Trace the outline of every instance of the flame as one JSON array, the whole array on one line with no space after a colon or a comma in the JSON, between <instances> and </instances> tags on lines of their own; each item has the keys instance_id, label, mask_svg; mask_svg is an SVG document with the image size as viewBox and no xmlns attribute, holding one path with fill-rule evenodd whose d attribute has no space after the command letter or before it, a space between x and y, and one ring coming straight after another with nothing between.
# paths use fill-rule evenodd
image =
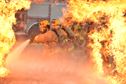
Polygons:
<instances>
[{"instance_id":1,"label":"flame","mask_svg":"<svg viewBox=\"0 0 126 84\"><path fill-rule=\"evenodd\" d=\"M31 0L32 2L38 4L42 4L45 0Z\"/></svg>"},{"instance_id":2,"label":"flame","mask_svg":"<svg viewBox=\"0 0 126 84\"><path fill-rule=\"evenodd\" d=\"M21 9L24 8L29 8L30 6L30 1L26 0L9 0L7 3L7 0L0 0L0 77L3 77L7 75L8 73L8 71L5 67L5 59L8 52L9 54L10 49L14 44L16 40L15 39L15 35L12 29L12 24L15 23L16 19L15 20L15 15L16 11Z\"/></svg>"},{"instance_id":3,"label":"flame","mask_svg":"<svg viewBox=\"0 0 126 84\"><path fill-rule=\"evenodd\" d=\"M95 70L98 74L102 76L105 75L108 80L110 83L111 84L125 84L126 82L126 67L125 69L126 63L126 40L126 19L124 16L124 12L126 8L126 1L124 0L82 0L68 0L68 4L66 9L64 13L64 18L71 17L72 19L71 24L72 22L73 21L82 22L89 26L84 28L88 28L89 32L87 33L88 35L88 42L87 46L92 49L90 54L93 61ZM67 24L65 21L64 22Z\"/></svg>"}]
</instances>

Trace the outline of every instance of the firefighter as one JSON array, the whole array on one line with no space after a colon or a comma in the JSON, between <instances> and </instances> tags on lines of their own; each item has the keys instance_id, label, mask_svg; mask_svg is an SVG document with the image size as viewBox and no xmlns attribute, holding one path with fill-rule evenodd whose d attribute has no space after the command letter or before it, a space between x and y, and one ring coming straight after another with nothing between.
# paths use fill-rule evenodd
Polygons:
<instances>
[{"instance_id":1,"label":"firefighter","mask_svg":"<svg viewBox=\"0 0 126 84\"><path fill-rule=\"evenodd\" d=\"M51 22L51 30L54 31L58 38L59 43L60 43L66 40L67 38L67 34L61 27L60 21L57 19L53 19Z\"/></svg>"},{"instance_id":2,"label":"firefighter","mask_svg":"<svg viewBox=\"0 0 126 84\"><path fill-rule=\"evenodd\" d=\"M40 32L36 37L35 35L34 42L39 43L43 43L50 44L51 43L56 44L58 40L58 38L56 34L55 35L55 31L54 33L50 28L49 23L47 20L43 20L39 22L39 28Z\"/></svg>"},{"instance_id":3,"label":"firefighter","mask_svg":"<svg viewBox=\"0 0 126 84\"><path fill-rule=\"evenodd\" d=\"M67 17L65 20L65 21L62 26L62 27L67 34L70 39L73 39L74 37L74 32L72 30L73 25L72 27L73 24L72 17Z\"/></svg>"},{"instance_id":4,"label":"firefighter","mask_svg":"<svg viewBox=\"0 0 126 84\"><path fill-rule=\"evenodd\" d=\"M33 24L31 28L30 28L28 32L28 36L29 36L31 40L30 39L30 43L34 42L34 38L41 33L41 34L47 32L49 29L49 24L48 20L43 19L45 20L41 20L37 23Z\"/></svg>"},{"instance_id":5,"label":"firefighter","mask_svg":"<svg viewBox=\"0 0 126 84\"><path fill-rule=\"evenodd\" d=\"M66 51L72 51L76 48L75 39L75 34L73 30L73 22L72 17L66 17L62 24L62 28L67 34L67 41L64 43Z\"/></svg>"},{"instance_id":6,"label":"firefighter","mask_svg":"<svg viewBox=\"0 0 126 84\"><path fill-rule=\"evenodd\" d=\"M84 37L85 39L85 32L82 28L82 27L81 23L77 22L74 22L72 26L72 29L74 33L74 44L76 48L83 48L85 44Z\"/></svg>"}]
</instances>

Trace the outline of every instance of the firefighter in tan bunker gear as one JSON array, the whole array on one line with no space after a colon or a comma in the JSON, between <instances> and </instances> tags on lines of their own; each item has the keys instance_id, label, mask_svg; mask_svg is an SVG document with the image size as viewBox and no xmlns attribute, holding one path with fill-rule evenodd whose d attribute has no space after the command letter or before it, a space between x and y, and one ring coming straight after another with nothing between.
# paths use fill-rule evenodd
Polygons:
<instances>
[{"instance_id":1,"label":"firefighter in tan bunker gear","mask_svg":"<svg viewBox=\"0 0 126 84\"><path fill-rule=\"evenodd\" d=\"M61 43L62 42L68 37L66 32L62 29L60 22L58 19L53 19L51 22L51 30L54 31L58 38L58 42Z\"/></svg>"},{"instance_id":2,"label":"firefighter in tan bunker gear","mask_svg":"<svg viewBox=\"0 0 126 84\"><path fill-rule=\"evenodd\" d=\"M51 31L50 28L48 20L43 20L39 22L39 28L41 33L36 36L35 35L34 42L41 43L54 43L58 41L57 34L56 36L55 32Z\"/></svg>"}]
</instances>

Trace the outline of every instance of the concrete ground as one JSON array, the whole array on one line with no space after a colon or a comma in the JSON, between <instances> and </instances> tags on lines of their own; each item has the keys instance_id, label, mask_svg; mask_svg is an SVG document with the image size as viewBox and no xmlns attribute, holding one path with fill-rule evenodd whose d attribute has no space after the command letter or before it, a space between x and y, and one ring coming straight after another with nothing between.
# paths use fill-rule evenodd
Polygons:
<instances>
[{"instance_id":1,"label":"concrete ground","mask_svg":"<svg viewBox=\"0 0 126 84\"><path fill-rule=\"evenodd\" d=\"M22 39L17 40L21 42L17 42L15 49L13 51L17 52L15 53L14 53L8 57L7 67L10 71L10 73L7 77L3 78L0 79L0 84L105 84L103 79L94 74L92 69L90 69L90 63L89 65L86 61L86 57L85 55L81 53L81 54L77 51L73 52L72 54L64 51L60 48L59 47L53 48L49 48L45 47L44 48L42 44L30 44L25 47L22 48L20 45L22 45L22 44L27 38L25 39L21 37ZM18 49L18 47L21 47L21 48ZM17 50L15 50L16 48Z\"/></svg>"}]
</instances>

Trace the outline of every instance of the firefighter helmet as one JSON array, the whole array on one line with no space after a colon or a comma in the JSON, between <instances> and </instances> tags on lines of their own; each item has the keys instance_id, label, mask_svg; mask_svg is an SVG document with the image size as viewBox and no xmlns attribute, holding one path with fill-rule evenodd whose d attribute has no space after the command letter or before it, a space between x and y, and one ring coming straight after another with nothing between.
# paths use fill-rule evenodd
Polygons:
<instances>
[{"instance_id":1,"label":"firefighter helmet","mask_svg":"<svg viewBox=\"0 0 126 84\"><path fill-rule=\"evenodd\" d=\"M59 25L60 23L60 21L58 19L54 19L51 21L52 25Z\"/></svg>"},{"instance_id":2,"label":"firefighter helmet","mask_svg":"<svg viewBox=\"0 0 126 84\"><path fill-rule=\"evenodd\" d=\"M55 29L59 28L60 24L60 21L57 19L53 19L51 22L51 26L54 30Z\"/></svg>"},{"instance_id":3,"label":"firefighter helmet","mask_svg":"<svg viewBox=\"0 0 126 84\"><path fill-rule=\"evenodd\" d=\"M40 20L39 25L40 25L44 26L49 25L49 21L47 20Z\"/></svg>"},{"instance_id":4,"label":"firefighter helmet","mask_svg":"<svg viewBox=\"0 0 126 84\"><path fill-rule=\"evenodd\" d=\"M49 21L47 20L41 20L39 23L39 28L41 32L44 32L48 30Z\"/></svg>"}]
</instances>

